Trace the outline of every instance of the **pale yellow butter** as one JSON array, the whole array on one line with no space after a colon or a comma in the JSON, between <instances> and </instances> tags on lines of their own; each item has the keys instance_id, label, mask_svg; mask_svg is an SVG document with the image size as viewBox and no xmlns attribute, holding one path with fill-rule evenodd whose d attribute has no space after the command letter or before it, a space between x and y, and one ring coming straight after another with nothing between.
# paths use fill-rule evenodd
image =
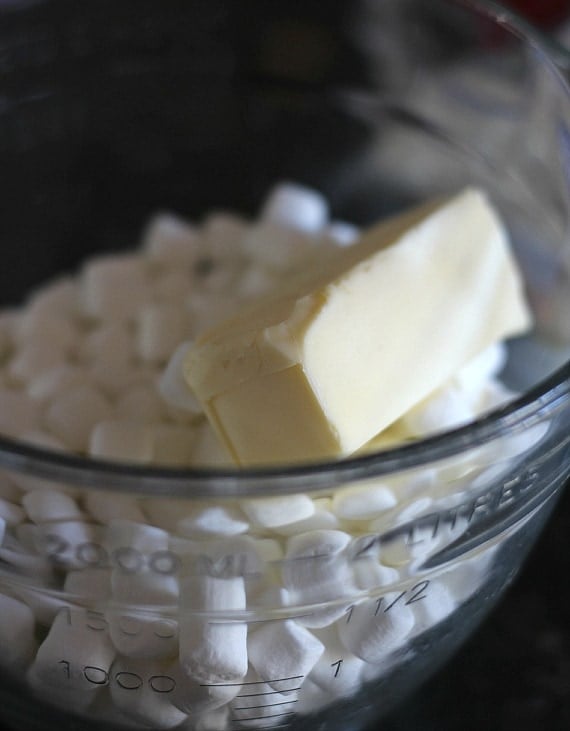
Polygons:
<instances>
[{"instance_id":1,"label":"pale yellow butter","mask_svg":"<svg viewBox=\"0 0 570 731\"><path fill-rule=\"evenodd\" d=\"M330 255L318 267L285 281L282 290L246 309L200 337L189 352L184 365L185 379L201 402L215 430L237 463L244 465L312 460L346 455L356 451L447 380L471 358L495 341L526 331L532 322L504 227L483 193L472 188L451 199L423 206L370 228L354 246Z\"/></svg>"}]
</instances>

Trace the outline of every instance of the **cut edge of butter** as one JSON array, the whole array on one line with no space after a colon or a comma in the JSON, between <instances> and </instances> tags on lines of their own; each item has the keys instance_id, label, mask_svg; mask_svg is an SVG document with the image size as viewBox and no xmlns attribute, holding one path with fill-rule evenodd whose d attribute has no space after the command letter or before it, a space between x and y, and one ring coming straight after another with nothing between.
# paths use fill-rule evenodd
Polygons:
<instances>
[{"instance_id":1,"label":"cut edge of butter","mask_svg":"<svg viewBox=\"0 0 570 731\"><path fill-rule=\"evenodd\" d=\"M526 331L533 321L523 296L523 287L503 225L483 192L471 188L450 199L424 205L371 227L355 245L324 261L316 272L304 272L285 282L281 291L255 303L199 337L184 362L185 380L201 402L214 429L238 465L299 462L340 457L357 451L448 379L455 371L489 344Z\"/></svg>"}]
</instances>

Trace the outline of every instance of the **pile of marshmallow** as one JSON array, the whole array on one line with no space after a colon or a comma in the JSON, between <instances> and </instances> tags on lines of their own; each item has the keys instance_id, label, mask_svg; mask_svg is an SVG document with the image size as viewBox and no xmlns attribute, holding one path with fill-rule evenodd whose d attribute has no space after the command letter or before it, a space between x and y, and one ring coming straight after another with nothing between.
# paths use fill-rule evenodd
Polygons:
<instances>
[{"instance_id":1,"label":"pile of marshmallow","mask_svg":"<svg viewBox=\"0 0 570 731\"><path fill-rule=\"evenodd\" d=\"M34 692L65 709L136 728L238 729L284 727L295 713L310 713L354 693L367 680L387 672L412 639L447 618L484 581L492 551L470 559L442 575L420 580L405 572L414 552L393 557L376 551L354 561L354 539L379 532L427 511L450 474L431 470L392 484L387 480L345 486L327 494L206 501L135 496L62 485L14 472L0 474L0 663L12 673L20 672ZM137 250L88 259L77 276L62 278L32 293L25 306L0 313L0 433L37 446L109 460L180 467L226 464L227 458L183 380L181 364L191 339L248 301L270 291L284 273L314 264L325 248L350 246L360 233L352 224L330 220L327 202L319 193L294 185L281 183L270 194L253 222L229 212L212 212L198 226L166 213L152 219ZM513 396L497 379L506 354L499 343L465 366L450 383L405 415L397 426L398 438L413 438L467 421ZM477 471L478 465L462 463L452 477L457 480Z\"/></svg>"}]
</instances>

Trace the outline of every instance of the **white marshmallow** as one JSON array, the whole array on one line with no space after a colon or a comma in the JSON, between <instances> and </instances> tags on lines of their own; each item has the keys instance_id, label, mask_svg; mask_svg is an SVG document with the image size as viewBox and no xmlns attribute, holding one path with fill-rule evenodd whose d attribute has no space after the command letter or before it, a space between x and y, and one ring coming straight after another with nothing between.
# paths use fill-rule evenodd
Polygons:
<instances>
[{"instance_id":1,"label":"white marshmallow","mask_svg":"<svg viewBox=\"0 0 570 731\"><path fill-rule=\"evenodd\" d=\"M35 695L47 704L58 707L66 713L86 714L103 692L103 686L94 686L89 689L69 687L65 682L68 676L64 675L65 680L57 684L53 682L49 683L44 674L38 673L36 668L33 664L26 676L27 682ZM67 665L54 666L59 673L66 673ZM98 676L92 675L93 679L98 680Z\"/></svg>"},{"instance_id":2,"label":"white marshmallow","mask_svg":"<svg viewBox=\"0 0 570 731\"><path fill-rule=\"evenodd\" d=\"M317 631L316 635L324 645L325 650L309 674L309 679L321 689L330 693L336 698L349 696L359 688L363 669L365 665L364 661L348 652L338 638L336 627L328 629Z\"/></svg>"},{"instance_id":3,"label":"white marshmallow","mask_svg":"<svg viewBox=\"0 0 570 731\"><path fill-rule=\"evenodd\" d=\"M93 428L90 435L88 452L90 456L108 460L116 460L127 462L146 464L151 463L153 456L153 431L147 424L139 424L128 421L109 420L97 423Z\"/></svg>"},{"instance_id":4,"label":"white marshmallow","mask_svg":"<svg viewBox=\"0 0 570 731\"><path fill-rule=\"evenodd\" d=\"M244 240L244 251L255 261L257 266L275 272L283 272L298 269L308 258L313 243L305 233L273 222L260 222L251 227Z\"/></svg>"},{"instance_id":5,"label":"white marshmallow","mask_svg":"<svg viewBox=\"0 0 570 731\"><path fill-rule=\"evenodd\" d=\"M197 466L226 467L232 465L232 460L225 447L217 437L209 423L204 422L197 430L192 453L192 464Z\"/></svg>"},{"instance_id":6,"label":"white marshmallow","mask_svg":"<svg viewBox=\"0 0 570 731\"><path fill-rule=\"evenodd\" d=\"M111 573L110 568L83 568L76 570L69 571L65 577L64 586L64 592L83 601L87 599L95 601L105 600L111 598Z\"/></svg>"},{"instance_id":7,"label":"white marshmallow","mask_svg":"<svg viewBox=\"0 0 570 731\"><path fill-rule=\"evenodd\" d=\"M196 335L218 324L232 315L235 311L238 304L237 297L228 295L223 298L219 297L215 299L203 292L195 292L185 300L185 306L190 316L192 324L191 331L185 335L184 340L188 340L188 334L192 336Z\"/></svg>"},{"instance_id":8,"label":"white marshmallow","mask_svg":"<svg viewBox=\"0 0 570 731\"><path fill-rule=\"evenodd\" d=\"M356 242L360 235L360 231L358 227L351 223L339 220L332 220L328 226L326 226L323 232L326 237L333 240L337 245L342 247L351 245Z\"/></svg>"},{"instance_id":9,"label":"white marshmallow","mask_svg":"<svg viewBox=\"0 0 570 731\"><path fill-rule=\"evenodd\" d=\"M243 510L254 524L264 528L274 528L295 523L306 519L313 515L315 511L314 503L308 496L300 494L289 496L282 496L270 498L247 499L242 501L241 506Z\"/></svg>"},{"instance_id":10,"label":"white marshmallow","mask_svg":"<svg viewBox=\"0 0 570 731\"><path fill-rule=\"evenodd\" d=\"M34 525L36 547L41 554L49 557L53 564L65 569L76 568L84 568L83 558L77 553L80 546L94 542L96 535L95 527L81 520L73 520L62 519Z\"/></svg>"},{"instance_id":11,"label":"white marshmallow","mask_svg":"<svg viewBox=\"0 0 570 731\"><path fill-rule=\"evenodd\" d=\"M66 316L73 316L77 313L78 303L78 293L79 289L77 281L70 277L62 277L51 281L41 287L34 290L26 305L26 311L31 314L41 313L41 315Z\"/></svg>"},{"instance_id":12,"label":"white marshmallow","mask_svg":"<svg viewBox=\"0 0 570 731\"><path fill-rule=\"evenodd\" d=\"M354 591L354 583L351 569L345 551L351 540L350 536L342 531L330 530L318 530L294 536L288 541L285 559L282 566L283 585L291 594L291 603L324 605L322 609L304 610L303 616L296 619L306 627L324 627L343 615L346 609L346 602L337 602ZM333 602L333 606L327 606L328 602Z\"/></svg>"},{"instance_id":13,"label":"white marshmallow","mask_svg":"<svg viewBox=\"0 0 570 731\"><path fill-rule=\"evenodd\" d=\"M301 680L309 674L323 653L325 647L318 638L292 620L281 620L276 622L270 622L250 632L248 639L248 649L249 661L261 678L265 680L276 690L280 690L279 681L284 679L295 678Z\"/></svg>"},{"instance_id":14,"label":"white marshmallow","mask_svg":"<svg viewBox=\"0 0 570 731\"><path fill-rule=\"evenodd\" d=\"M11 437L18 437L21 433L32 431L37 427L39 419L39 411L37 405L23 392L4 389L0 389L0 434Z\"/></svg>"},{"instance_id":15,"label":"white marshmallow","mask_svg":"<svg viewBox=\"0 0 570 731\"><path fill-rule=\"evenodd\" d=\"M188 386L185 381L183 374L183 366L189 351L194 344L190 341L186 341L176 347L158 381L158 389L160 394L166 403L174 407L184 409L194 413L202 413L202 407L198 400Z\"/></svg>"},{"instance_id":16,"label":"white marshmallow","mask_svg":"<svg viewBox=\"0 0 570 731\"><path fill-rule=\"evenodd\" d=\"M48 634L40 646L31 670L38 680L47 685L59 688L93 692L101 684L105 684L115 655L115 651L107 633L104 622L99 621L99 614L83 609L72 609L68 607L57 614ZM92 674L86 669L93 668Z\"/></svg>"},{"instance_id":17,"label":"white marshmallow","mask_svg":"<svg viewBox=\"0 0 570 731\"><path fill-rule=\"evenodd\" d=\"M159 272L153 279L153 301L158 302L182 303L195 284L190 271L183 268L177 268Z\"/></svg>"},{"instance_id":18,"label":"white marshmallow","mask_svg":"<svg viewBox=\"0 0 570 731\"><path fill-rule=\"evenodd\" d=\"M22 494L21 490L13 480L12 477L12 473L5 472L0 470L0 497L3 499L13 503L19 503Z\"/></svg>"},{"instance_id":19,"label":"white marshmallow","mask_svg":"<svg viewBox=\"0 0 570 731\"><path fill-rule=\"evenodd\" d=\"M96 362L102 357L111 356L114 362L128 362L134 355L134 343L130 331L125 322L113 322L104 323L92 329L85 337L80 347L80 358L84 363Z\"/></svg>"},{"instance_id":20,"label":"white marshmallow","mask_svg":"<svg viewBox=\"0 0 570 731\"><path fill-rule=\"evenodd\" d=\"M209 711L204 711L196 722L196 731L222 731L229 727L230 722L229 717L229 707L225 706Z\"/></svg>"},{"instance_id":21,"label":"white marshmallow","mask_svg":"<svg viewBox=\"0 0 570 731\"><path fill-rule=\"evenodd\" d=\"M17 341L21 348L39 343L43 344L50 343L64 354L69 355L75 351L80 334L78 329L70 318L65 315L26 309L18 323L15 335Z\"/></svg>"},{"instance_id":22,"label":"white marshmallow","mask_svg":"<svg viewBox=\"0 0 570 731\"><path fill-rule=\"evenodd\" d=\"M263 679L256 673L250 670L247 675L237 695L230 705L230 717L232 722L237 722L245 728L266 728L273 725L282 726L291 716L295 711L298 698L298 691L301 681L296 679L282 681L277 684L279 691Z\"/></svg>"},{"instance_id":23,"label":"white marshmallow","mask_svg":"<svg viewBox=\"0 0 570 731\"><path fill-rule=\"evenodd\" d=\"M328 202L322 195L315 190L298 184L284 182L275 186L269 194L263 204L260 215L262 219L310 232L317 232L327 223L329 215Z\"/></svg>"},{"instance_id":24,"label":"white marshmallow","mask_svg":"<svg viewBox=\"0 0 570 731\"><path fill-rule=\"evenodd\" d=\"M109 255L91 259L87 262L81 275L80 288L80 298L82 309L87 316L102 320L117 321L130 319L148 298L148 280L141 257L130 255Z\"/></svg>"},{"instance_id":25,"label":"white marshmallow","mask_svg":"<svg viewBox=\"0 0 570 731\"><path fill-rule=\"evenodd\" d=\"M145 254L151 261L165 265L175 266L180 265L192 265L199 253L200 249L198 231L194 226L176 215L169 213L160 213L151 219L147 225L143 234L142 248Z\"/></svg>"},{"instance_id":26,"label":"white marshmallow","mask_svg":"<svg viewBox=\"0 0 570 731\"><path fill-rule=\"evenodd\" d=\"M133 369L133 364L119 356L115 355L114 351L105 351L100 353L96 360L91 363L88 368L88 374L93 383L107 396L113 400L121 394L132 383Z\"/></svg>"},{"instance_id":27,"label":"white marshmallow","mask_svg":"<svg viewBox=\"0 0 570 731\"><path fill-rule=\"evenodd\" d=\"M247 221L232 212L219 210L209 213L205 219L202 228L204 245L203 254L207 257L211 257L215 260L228 261L241 257L241 244L248 227Z\"/></svg>"},{"instance_id":28,"label":"white marshmallow","mask_svg":"<svg viewBox=\"0 0 570 731\"><path fill-rule=\"evenodd\" d=\"M249 523L238 509L228 506L212 505L194 509L177 523L177 531L180 535L194 538L220 536L235 536L246 532L249 528Z\"/></svg>"},{"instance_id":29,"label":"white marshmallow","mask_svg":"<svg viewBox=\"0 0 570 731\"><path fill-rule=\"evenodd\" d=\"M95 520L104 525L109 523L112 520L124 520L136 523L145 523L145 517L139 504L136 498L112 492L100 491L96 489L91 489L88 493L85 500L85 505L86 509Z\"/></svg>"},{"instance_id":30,"label":"white marshmallow","mask_svg":"<svg viewBox=\"0 0 570 731\"><path fill-rule=\"evenodd\" d=\"M347 520L361 520L372 519L379 514L392 508L397 504L397 500L388 486L375 480L365 484L359 484L349 487L338 489L334 494L332 502L332 509L339 518Z\"/></svg>"},{"instance_id":31,"label":"white marshmallow","mask_svg":"<svg viewBox=\"0 0 570 731\"><path fill-rule=\"evenodd\" d=\"M168 550L168 532L157 527L122 519L112 519L107 525L104 539L106 548L111 552L125 549L132 549L142 554L150 554L155 552Z\"/></svg>"},{"instance_id":32,"label":"white marshmallow","mask_svg":"<svg viewBox=\"0 0 570 731\"><path fill-rule=\"evenodd\" d=\"M26 517L24 510L18 505L8 501L1 497L0 498L0 518L9 527L17 525L23 522Z\"/></svg>"},{"instance_id":33,"label":"white marshmallow","mask_svg":"<svg viewBox=\"0 0 570 731\"><path fill-rule=\"evenodd\" d=\"M412 609L415 619L415 626L412 633L412 637L430 629L453 613L457 607L457 602L449 588L446 587L445 582L438 579L429 581L429 583L419 581L417 585L420 589L425 584L425 590L419 592L415 590L416 600L409 605Z\"/></svg>"},{"instance_id":34,"label":"white marshmallow","mask_svg":"<svg viewBox=\"0 0 570 731\"><path fill-rule=\"evenodd\" d=\"M72 388L58 396L50 403L44 415L45 425L53 434L72 450L79 452L87 451L91 431L96 423L111 417L111 407L108 401L98 389L87 385Z\"/></svg>"},{"instance_id":35,"label":"white marshmallow","mask_svg":"<svg viewBox=\"0 0 570 731\"><path fill-rule=\"evenodd\" d=\"M180 634L180 664L185 673L196 680L207 683L238 682L246 675L248 665L247 644L247 623L238 621L229 621L223 615L227 612L241 611L246 609L246 595L243 577L221 578L210 576L195 576L186 578L181 581L179 628Z\"/></svg>"},{"instance_id":36,"label":"white marshmallow","mask_svg":"<svg viewBox=\"0 0 570 731\"><path fill-rule=\"evenodd\" d=\"M415 623L414 614L411 608L405 605L405 599L398 601L400 593L390 593L379 599L367 600L352 606L338 624L339 637L343 645L352 653L363 660L370 663L380 663L391 653L403 646L413 629ZM394 606L389 606L396 601Z\"/></svg>"},{"instance_id":37,"label":"white marshmallow","mask_svg":"<svg viewBox=\"0 0 570 731\"><path fill-rule=\"evenodd\" d=\"M140 659L163 659L174 658L178 651L178 625L175 620L158 614L153 615L149 612L138 612L131 609L119 610L109 610L104 614L109 625L109 634L118 653L126 657Z\"/></svg>"},{"instance_id":38,"label":"white marshmallow","mask_svg":"<svg viewBox=\"0 0 570 731\"><path fill-rule=\"evenodd\" d=\"M137 314L137 351L140 358L145 362L161 364L166 363L173 352L177 347L188 335L188 317L186 313L180 306L170 303L150 303L141 308Z\"/></svg>"},{"instance_id":39,"label":"white marshmallow","mask_svg":"<svg viewBox=\"0 0 570 731\"><path fill-rule=\"evenodd\" d=\"M166 673L164 664L129 658L118 658L113 664L110 691L114 703L125 715L146 727L157 729L169 729L178 726L186 720L187 715L174 706L171 700L176 684L175 679Z\"/></svg>"},{"instance_id":40,"label":"white marshmallow","mask_svg":"<svg viewBox=\"0 0 570 731\"><path fill-rule=\"evenodd\" d=\"M157 392L156 388L151 385L140 384L128 389L125 393L119 395L115 405L115 412L118 419L149 423L160 422L165 415L165 411L162 400Z\"/></svg>"},{"instance_id":41,"label":"white marshmallow","mask_svg":"<svg viewBox=\"0 0 570 731\"><path fill-rule=\"evenodd\" d=\"M506 362L508 353L505 344L500 341L489 346L465 364L454 376L454 380L460 384L463 388L469 391L474 391L479 389L489 380L498 375L503 368Z\"/></svg>"},{"instance_id":42,"label":"white marshmallow","mask_svg":"<svg viewBox=\"0 0 570 731\"><path fill-rule=\"evenodd\" d=\"M300 691L298 703L296 704L295 711L300 715L311 714L334 703L339 698L322 689L309 678L306 678Z\"/></svg>"},{"instance_id":43,"label":"white marshmallow","mask_svg":"<svg viewBox=\"0 0 570 731\"><path fill-rule=\"evenodd\" d=\"M252 265L243 271L236 285L236 291L240 300L248 300L263 296L267 294L275 284L276 272L270 272L258 265Z\"/></svg>"},{"instance_id":44,"label":"white marshmallow","mask_svg":"<svg viewBox=\"0 0 570 731\"><path fill-rule=\"evenodd\" d=\"M11 597L0 593L0 646L2 650L0 657L0 664L11 671L19 671L26 667L32 660L36 648L35 635L35 619L33 613L27 605Z\"/></svg>"},{"instance_id":45,"label":"white marshmallow","mask_svg":"<svg viewBox=\"0 0 570 731\"><path fill-rule=\"evenodd\" d=\"M151 430L152 451L154 462L166 466L179 467L191 465L196 431L192 426L181 426L165 424L154 425Z\"/></svg>"},{"instance_id":46,"label":"white marshmallow","mask_svg":"<svg viewBox=\"0 0 570 731\"><path fill-rule=\"evenodd\" d=\"M27 392L32 400L44 403L62 394L75 387L89 384L90 380L89 374L83 369L67 363L63 363L41 372L27 384Z\"/></svg>"},{"instance_id":47,"label":"white marshmallow","mask_svg":"<svg viewBox=\"0 0 570 731\"><path fill-rule=\"evenodd\" d=\"M339 518L331 511L332 501L327 498L318 498L313 500L315 511L312 515L303 520L290 524L273 528L274 532L280 535L289 537L296 534L310 532L317 530L335 530L339 528Z\"/></svg>"},{"instance_id":48,"label":"white marshmallow","mask_svg":"<svg viewBox=\"0 0 570 731\"><path fill-rule=\"evenodd\" d=\"M469 393L451 383L442 387L408 411L398 422L407 430L410 435L418 437L444 430L454 428L467 423L473 419L475 414Z\"/></svg>"},{"instance_id":49,"label":"white marshmallow","mask_svg":"<svg viewBox=\"0 0 570 731\"><path fill-rule=\"evenodd\" d=\"M171 695L172 703L183 712L198 715L202 718L203 714L222 706L226 706L236 695L240 690L241 682L229 683L203 683L191 678L181 670L179 663L175 662L167 668L167 673L176 679L176 687Z\"/></svg>"},{"instance_id":50,"label":"white marshmallow","mask_svg":"<svg viewBox=\"0 0 570 731\"><path fill-rule=\"evenodd\" d=\"M35 490L24 495L22 499L22 504L30 520L36 523L41 523L57 521L66 521L81 520L83 517L83 513L72 498L64 493L53 490Z\"/></svg>"}]
</instances>

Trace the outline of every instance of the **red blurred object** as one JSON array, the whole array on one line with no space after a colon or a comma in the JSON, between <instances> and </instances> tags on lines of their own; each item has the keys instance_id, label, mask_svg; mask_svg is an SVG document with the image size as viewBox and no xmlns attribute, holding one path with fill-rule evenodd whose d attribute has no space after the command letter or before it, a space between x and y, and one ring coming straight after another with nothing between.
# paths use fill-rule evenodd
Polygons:
<instances>
[{"instance_id":1,"label":"red blurred object","mask_svg":"<svg viewBox=\"0 0 570 731\"><path fill-rule=\"evenodd\" d=\"M512 8L517 11L523 16L538 26L546 28L552 28L562 22L570 16L570 0L503 0L503 4Z\"/></svg>"}]
</instances>

